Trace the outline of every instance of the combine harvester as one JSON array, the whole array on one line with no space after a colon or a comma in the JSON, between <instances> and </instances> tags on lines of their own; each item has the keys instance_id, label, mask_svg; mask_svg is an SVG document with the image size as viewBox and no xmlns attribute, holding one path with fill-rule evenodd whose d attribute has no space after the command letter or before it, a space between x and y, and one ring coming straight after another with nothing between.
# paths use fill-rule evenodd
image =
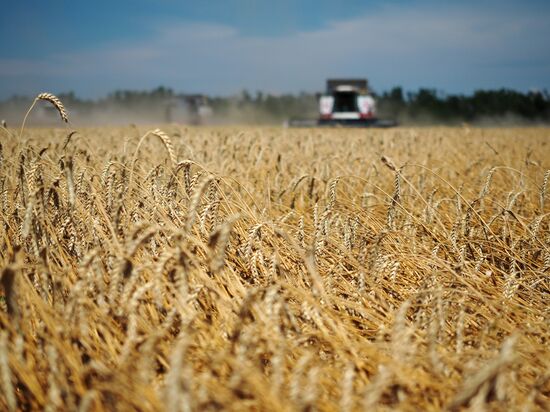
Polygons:
<instances>
[{"instance_id":1,"label":"combine harvester","mask_svg":"<svg viewBox=\"0 0 550 412\"><path fill-rule=\"evenodd\" d=\"M376 117L376 103L374 97L368 92L368 84L366 79L328 79L326 93L319 97L319 107L320 117L317 119L292 119L287 123L291 127L315 127L322 126L367 127L392 127L397 125L397 122L393 120L383 120Z\"/></svg>"}]
</instances>

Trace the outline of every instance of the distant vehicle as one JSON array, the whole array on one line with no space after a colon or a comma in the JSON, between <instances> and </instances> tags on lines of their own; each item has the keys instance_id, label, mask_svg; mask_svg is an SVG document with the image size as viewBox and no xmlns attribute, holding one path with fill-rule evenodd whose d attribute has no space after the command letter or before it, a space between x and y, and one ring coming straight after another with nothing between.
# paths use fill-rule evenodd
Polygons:
<instances>
[{"instance_id":1,"label":"distant vehicle","mask_svg":"<svg viewBox=\"0 0 550 412\"><path fill-rule=\"evenodd\" d=\"M187 123L193 125L199 125L207 123L213 115L213 111L206 95L198 94L192 94L188 95L181 95L168 100L165 105L165 119L166 123L177 122Z\"/></svg>"},{"instance_id":2,"label":"distant vehicle","mask_svg":"<svg viewBox=\"0 0 550 412\"><path fill-rule=\"evenodd\" d=\"M295 119L290 121L289 125L295 127L331 126L368 127L391 127L397 124L394 120L382 120L377 118L376 109L376 102L373 96L369 91L368 87L368 83L366 79L329 79L327 82L326 92L319 99L319 118L316 120L303 120Z\"/></svg>"}]
</instances>

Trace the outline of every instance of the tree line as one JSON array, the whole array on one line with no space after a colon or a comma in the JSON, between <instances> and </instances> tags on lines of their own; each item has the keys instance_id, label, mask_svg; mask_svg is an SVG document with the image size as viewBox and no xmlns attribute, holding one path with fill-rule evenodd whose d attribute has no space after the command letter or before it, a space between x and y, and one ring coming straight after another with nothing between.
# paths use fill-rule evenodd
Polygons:
<instances>
[{"instance_id":1,"label":"tree line","mask_svg":"<svg viewBox=\"0 0 550 412\"><path fill-rule=\"evenodd\" d=\"M509 89L489 90L478 90L470 95L445 94L439 93L434 89L421 88L416 92L405 93L401 87L396 87L391 90L380 95L378 101L380 114L391 114L406 121L429 122L471 122L507 120L513 122L527 121L531 122L550 123L550 94L546 91L531 91L525 93Z\"/></svg>"},{"instance_id":2,"label":"tree line","mask_svg":"<svg viewBox=\"0 0 550 412\"><path fill-rule=\"evenodd\" d=\"M447 94L428 88L405 92L402 87L395 87L390 90L376 94L379 117L397 119L401 124L426 124L443 123L448 124L497 122L520 123L526 122L545 124L550 124L550 95L547 90L524 92L509 89L489 90L479 90L469 95L461 94ZM148 91L121 90L113 92L104 98L96 100L81 99L73 93L62 93L57 95L69 109L81 114L92 113L114 109L121 110L146 112L151 115L146 119L153 121L164 121L170 107L180 104L188 104L193 110L197 104L207 104L211 107L216 119L230 119L251 123L276 123L292 118L316 118L318 111L318 94L313 93L285 94L278 95L264 93L259 91L253 94L245 90L237 95L226 97L182 94L165 87L159 87ZM0 117L5 118L5 113L24 111L31 101L28 97L15 96L0 102Z\"/></svg>"}]
</instances>

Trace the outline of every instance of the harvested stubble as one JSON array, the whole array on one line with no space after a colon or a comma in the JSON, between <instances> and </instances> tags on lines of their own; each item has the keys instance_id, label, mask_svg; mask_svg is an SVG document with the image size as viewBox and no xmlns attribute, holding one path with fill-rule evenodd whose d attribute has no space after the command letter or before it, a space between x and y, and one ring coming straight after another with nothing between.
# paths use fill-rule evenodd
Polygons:
<instances>
[{"instance_id":1,"label":"harvested stubble","mask_svg":"<svg viewBox=\"0 0 550 412\"><path fill-rule=\"evenodd\" d=\"M0 314L0 409L13 410L301 410L432 410L469 408L483 410L548 410L550 358L547 347L549 340L550 207L547 171L550 167L549 133L547 129L478 130L442 128L380 130L183 129L168 125L161 130L113 129L83 129L72 140L61 130L26 130L19 139L7 133L2 139L0 175L2 298Z\"/></svg>"}]
</instances>

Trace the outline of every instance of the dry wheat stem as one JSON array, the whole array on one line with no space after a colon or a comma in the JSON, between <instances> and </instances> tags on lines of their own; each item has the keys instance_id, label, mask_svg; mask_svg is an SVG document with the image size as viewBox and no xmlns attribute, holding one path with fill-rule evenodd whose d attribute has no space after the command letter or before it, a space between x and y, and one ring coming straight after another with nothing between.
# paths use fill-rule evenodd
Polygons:
<instances>
[{"instance_id":1,"label":"dry wheat stem","mask_svg":"<svg viewBox=\"0 0 550 412\"><path fill-rule=\"evenodd\" d=\"M69 121L67 112L62 102L54 95L50 93L39 93L36 97L26 113L23 120L20 131L19 138L21 139L27 118L37 102L40 100L48 101L55 107L59 114L62 120L66 123Z\"/></svg>"}]
</instances>

